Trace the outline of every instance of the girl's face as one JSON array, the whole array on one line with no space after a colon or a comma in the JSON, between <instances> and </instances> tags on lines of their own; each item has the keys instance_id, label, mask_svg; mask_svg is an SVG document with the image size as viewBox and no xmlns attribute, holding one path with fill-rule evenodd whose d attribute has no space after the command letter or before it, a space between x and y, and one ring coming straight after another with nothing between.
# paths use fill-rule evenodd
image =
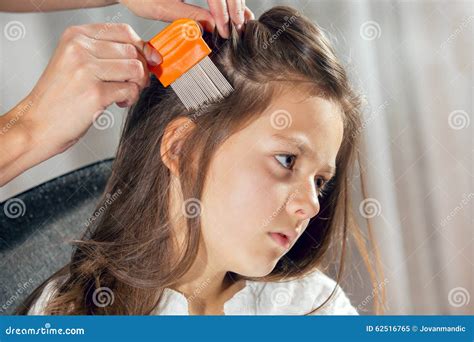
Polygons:
<instances>
[{"instance_id":1,"label":"girl's face","mask_svg":"<svg viewBox=\"0 0 474 342\"><path fill-rule=\"evenodd\" d=\"M202 198L202 234L208 258L216 261L223 269L250 277L261 277L270 273L278 261L294 244L303 233L311 218L317 215L320 209L318 197L325 183L334 175L336 157L343 137L343 122L338 105L319 97L310 97L294 90L278 97L262 115L247 127L229 137L217 151L211 163ZM284 233L285 237L271 233Z\"/></svg>"}]
</instances>

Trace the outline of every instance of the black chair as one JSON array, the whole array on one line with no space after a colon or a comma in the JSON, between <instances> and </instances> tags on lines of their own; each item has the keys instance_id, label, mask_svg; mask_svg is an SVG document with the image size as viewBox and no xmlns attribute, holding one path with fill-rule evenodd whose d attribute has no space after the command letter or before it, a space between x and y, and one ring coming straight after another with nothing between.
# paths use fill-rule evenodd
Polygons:
<instances>
[{"instance_id":1,"label":"black chair","mask_svg":"<svg viewBox=\"0 0 474 342\"><path fill-rule=\"evenodd\" d=\"M81 237L85 229L87 221L92 214L109 178L113 159L107 159L84 167L49 181L12 198L0 204L0 315L11 314L18 305L43 281L69 261L72 249L68 241Z\"/></svg>"}]
</instances>

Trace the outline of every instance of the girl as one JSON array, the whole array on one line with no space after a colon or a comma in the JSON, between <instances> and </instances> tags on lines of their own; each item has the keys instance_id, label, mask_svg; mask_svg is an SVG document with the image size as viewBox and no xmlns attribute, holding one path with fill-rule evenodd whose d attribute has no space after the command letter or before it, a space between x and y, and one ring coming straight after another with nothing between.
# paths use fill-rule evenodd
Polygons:
<instances>
[{"instance_id":1,"label":"girl","mask_svg":"<svg viewBox=\"0 0 474 342\"><path fill-rule=\"evenodd\" d=\"M350 215L351 170L356 159L357 137L361 127L359 100L351 89L345 72L320 29L294 9L287 7L276 7L267 11L257 20L250 20L241 35L233 27L230 40L204 35L213 49L212 59L235 89L223 102L205 105L197 111L187 111L170 88L163 88L155 78L128 114L110 179L97 210L101 214L89 221L87 232L76 244L71 261L34 291L16 313L22 314L105 314L109 315L182 314L238 314L242 315L271 314L358 314L338 284L342 276L348 237L353 234L375 284L378 273L373 270L361 235ZM339 256L339 271L335 282L322 272L336 251Z\"/></svg>"}]
</instances>

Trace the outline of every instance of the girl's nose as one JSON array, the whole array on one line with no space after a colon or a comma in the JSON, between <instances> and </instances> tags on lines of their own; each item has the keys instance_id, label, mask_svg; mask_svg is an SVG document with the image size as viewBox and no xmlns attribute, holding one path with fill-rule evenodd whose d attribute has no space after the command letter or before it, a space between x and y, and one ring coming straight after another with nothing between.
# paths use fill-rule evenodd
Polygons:
<instances>
[{"instance_id":1,"label":"girl's nose","mask_svg":"<svg viewBox=\"0 0 474 342\"><path fill-rule=\"evenodd\" d=\"M318 195L316 191L314 181L312 181L302 186L298 186L289 197L286 208L289 214L296 217L298 220L302 220L309 219L317 215L320 209L320 203L319 205Z\"/></svg>"}]
</instances>

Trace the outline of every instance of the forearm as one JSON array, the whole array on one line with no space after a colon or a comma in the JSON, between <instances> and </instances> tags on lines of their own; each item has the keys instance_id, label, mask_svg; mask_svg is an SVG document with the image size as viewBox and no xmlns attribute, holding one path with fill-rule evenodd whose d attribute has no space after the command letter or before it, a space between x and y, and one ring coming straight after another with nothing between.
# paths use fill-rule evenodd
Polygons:
<instances>
[{"instance_id":1,"label":"forearm","mask_svg":"<svg viewBox=\"0 0 474 342\"><path fill-rule=\"evenodd\" d=\"M0 187L4 185L14 178L35 165L55 154L47 148L36 139L32 129L28 126L26 118L28 111L32 109L33 103L29 98L26 98L10 111L4 115L0 117Z\"/></svg>"},{"instance_id":2,"label":"forearm","mask_svg":"<svg viewBox=\"0 0 474 342\"><path fill-rule=\"evenodd\" d=\"M118 0L44 0L40 1L20 0L0 0L0 11L9 12L46 12L51 11L73 9L84 8L101 7L111 5L118 3Z\"/></svg>"}]
</instances>

